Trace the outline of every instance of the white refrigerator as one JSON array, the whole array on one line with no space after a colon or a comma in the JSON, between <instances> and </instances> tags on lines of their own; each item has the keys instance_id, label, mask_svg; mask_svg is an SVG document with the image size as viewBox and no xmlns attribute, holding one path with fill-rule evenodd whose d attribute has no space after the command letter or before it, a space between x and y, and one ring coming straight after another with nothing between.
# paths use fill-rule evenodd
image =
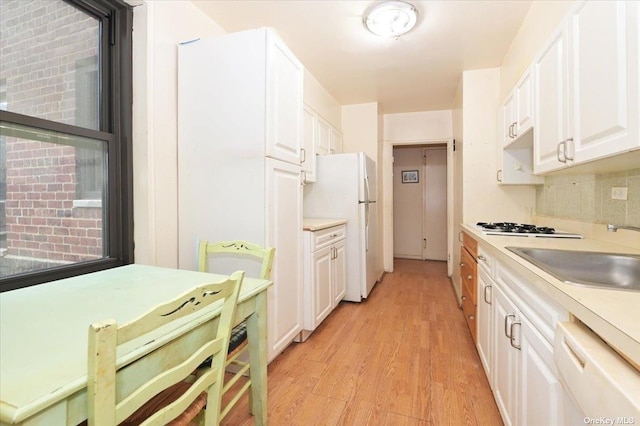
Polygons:
<instances>
[{"instance_id":1,"label":"white refrigerator","mask_svg":"<svg viewBox=\"0 0 640 426\"><path fill-rule=\"evenodd\" d=\"M359 302L368 296L377 281L377 248L378 244L377 233L378 228L377 213L377 192L375 163L363 153L344 153L346 154L324 155L317 157L317 179L315 183L305 185L304 192L303 207L304 217L333 218L347 218L346 253L346 262L347 276L345 301Z\"/></svg>"}]
</instances>

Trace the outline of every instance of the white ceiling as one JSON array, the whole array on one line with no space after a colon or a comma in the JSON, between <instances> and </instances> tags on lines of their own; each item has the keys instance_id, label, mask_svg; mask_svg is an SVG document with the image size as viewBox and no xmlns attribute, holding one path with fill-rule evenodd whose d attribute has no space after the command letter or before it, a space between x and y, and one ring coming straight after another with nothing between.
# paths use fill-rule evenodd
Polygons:
<instances>
[{"instance_id":1,"label":"white ceiling","mask_svg":"<svg viewBox=\"0 0 640 426\"><path fill-rule=\"evenodd\" d=\"M531 0L500 1L490 0L410 1L419 11L418 23L413 30L397 39L381 38L368 32L362 24L363 11L378 1L316 0L237 0L229 1L207 0L194 0L195 4L225 30L231 32L264 26L274 27L288 46L326 90L342 105L378 102L383 113L391 113L451 109L462 70L499 67L531 4Z\"/></svg>"}]
</instances>

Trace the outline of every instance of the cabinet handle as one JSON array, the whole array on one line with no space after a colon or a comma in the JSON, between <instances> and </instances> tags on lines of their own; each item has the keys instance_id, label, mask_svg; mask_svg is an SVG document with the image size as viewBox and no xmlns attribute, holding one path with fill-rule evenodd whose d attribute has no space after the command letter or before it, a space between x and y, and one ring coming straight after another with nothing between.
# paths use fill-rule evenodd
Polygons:
<instances>
[{"instance_id":1,"label":"cabinet handle","mask_svg":"<svg viewBox=\"0 0 640 426\"><path fill-rule=\"evenodd\" d=\"M304 163L306 160L306 150L303 148L301 148L301 163Z\"/></svg>"},{"instance_id":2,"label":"cabinet handle","mask_svg":"<svg viewBox=\"0 0 640 426\"><path fill-rule=\"evenodd\" d=\"M571 158L568 154L567 156L567 149L569 142L571 142L573 148L573 138L569 138L564 141L563 140L564 146L564 156L566 160L571 160L571 162L574 158L572 154Z\"/></svg>"},{"instance_id":3,"label":"cabinet handle","mask_svg":"<svg viewBox=\"0 0 640 426\"><path fill-rule=\"evenodd\" d=\"M464 267L464 263L462 262L460 262L459 265L460 267Z\"/></svg>"},{"instance_id":4,"label":"cabinet handle","mask_svg":"<svg viewBox=\"0 0 640 426\"><path fill-rule=\"evenodd\" d=\"M508 331L508 319L509 317L513 317L515 320L515 314L507 314L504 319L504 332L506 337L510 339L511 339L511 336Z\"/></svg>"},{"instance_id":5,"label":"cabinet handle","mask_svg":"<svg viewBox=\"0 0 640 426\"><path fill-rule=\"evenodd\" d=\"M493 287L489 285L488 285L484 287L483 296L484 302L490 305L492 304L490 300L487 299L487 289L489 289Z\"/></svg>"},{"instance_id":6,"label":"cabinet handle","mask_svg":"<svg viewBox=\"0 0 640 426\"><path fill-rule=\"evenodd\" d=\"M458 241L462 243L463 242L462 239L462 231L459 231L458 237Z\"/></svg>"},{"instance_id":7,"label":"cabinet handle","mask_svg":"<svg viewBox=\"0 0 640 426\"><path fill-rule=\"evenodd\" d=\"M464 301L466 301L466 296L462 295L464 296L461 296L461 300Z\"/></svg>"},{"instance_id":8,"label":"cabinet handle","mask_svg":"<svg viewBox=\"0 0 640 426\"><path fill-rule=\"evenodd\" d=\"M423 248L426 249L427 247L427 242L426 238L424 239L423 240Z\"/></svg>"},{"instance_id":9,"label":"cabinet handle","mask_svg":"<svg viewBox=\"0 0 640 426\"><path fill-rule=\"evenodd\" d=\"M487 261L486 257L485 257L482 255L478 255L478 259L486 262Z\"/></svg>"},{"instance_id":10,"label":"cabinet handle","mask_svg":"<svg viewBox=\"0 0 640 426\"><path fill-rule=\"evenodd\" d=\"M515 334L513 328L516 324L517 325L521 326L521 322L513 322L510 327L510 332L511 336L509 337L510 339L510 345L516 349L521 350L521 345L518 345L514 344L515 338Z\"/></svg>"},{"instance_id":11,"label":"cabinet handle","mask_svg":"<svg viewBox=\"0 0 640 426\"><path fill-rule=\"evenodd\" d=\"M517 131L517 122L515 122L512 124L513 128L513 137L516 138L518 134Z\"/></svg>"},{"instance_id":12,"label":"cabinet handle","mask_svg":"<svg viewBox=\"0 0 640 426\"><path fill-rule=\"evenodd\" d=\"M468 316L469 320L474 320L474 315L470 315Z\"/></svg>"},{"instance_id":13,"label":"cabinet handle","mask_svg":"<svg viewBox=\"0 0 640 426\"><path fill-rule=\"evenodd\" d=\"M509 132L508 130L509 136L510 138L514 138L513 129L513 122L509 127Z\"/></svg>"},{"instance_id":14,"label":"cabinet handle","mask_svg":"<svg viewBox=\"0 0 640 426\"><path fill-rule=\"evenodd\" d=\"M472 275L468 275L467 279L468 277L468 280L472 280Z\"/></svg>"},{"instance_id":15,"label":"cabinet handle","mask_svg":"<svg viewBox=\"0 0 640 426\"><path fill-rule=\"evenodd\" d=\"M565 142L563 141L559 143L558 142L557 151L557 158L559 162L566 163L567 160L565 156L564 157L565 146ZM563 158L560 157L561 151L561 146L562 148Z\"/></svg>"},{"instance_id":16,"label":"cabinet handle","mask_svg":"<svg viewBox=\"0 0 640 426\"><path fill-rule=\"evenodd\" d=\"M337 234L331 234L330 237L333 238L337 237Z\"/></svg>"},{"instance_id":17,"label":"cabinet handle","mask_svg":"<svg viewBox=\"0 0 640 426\"><path fill-rule=\"evenodd\" d=\"M496 175L496 179L498 182L502 182L502 171L500 168L498 171L497 169Z\"/></svg>"}]
</instances>

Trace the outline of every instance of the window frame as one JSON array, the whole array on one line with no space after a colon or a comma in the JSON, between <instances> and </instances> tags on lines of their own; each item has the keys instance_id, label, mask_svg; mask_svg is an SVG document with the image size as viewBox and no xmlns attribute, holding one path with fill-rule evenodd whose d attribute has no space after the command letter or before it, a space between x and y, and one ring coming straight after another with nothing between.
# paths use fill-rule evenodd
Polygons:
<instances>
[{"instance_id":1,"label":"window frame","mask_svg":"<svg viewBox=\"0 0 640 426\"><path fill-rule=\"evenodd\" d=\"M21 125L108 141L108 186L105 224L106 232L103 238L107 251L104 258L14 275L0 278L0 292L21 288L129 264L134 262L133 223L133 185L132 132L132 42L133 8L122 0L62 0L101 21L100 46L101 50L99 67L101 71L100 85L100 130L94 130L7 111L0 111L0 120Z\"/></svg>"}]
</instances>

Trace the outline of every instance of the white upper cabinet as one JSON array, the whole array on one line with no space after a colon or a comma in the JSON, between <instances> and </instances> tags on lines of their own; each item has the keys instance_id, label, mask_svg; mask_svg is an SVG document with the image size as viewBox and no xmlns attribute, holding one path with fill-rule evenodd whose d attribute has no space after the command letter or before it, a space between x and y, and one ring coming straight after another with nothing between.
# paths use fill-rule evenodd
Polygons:
<instances>
[{"instance_id":1,"label":"white upper cabinet","mask_svg":"<svg viewBox=\"0 0 640 426\"><path fill-rule=\"evenodd\" d=\"M303 114L303 140L302 163L303 178L305 182L316 182L316 150L318 134L318 121L317 116L314 111L308 108L305 104Z\"/></svg>"},{"instance_id":2,"label":"white upper cabinet","mask_svg":"<svg viewBox=\"0 0 640 426\"><path fill-rule=\"evenodd\" d=\"M551 40L534 61L535 128L534 149L534 173L543 173L560 169L567 166L580 164L640 148L638 127L639 123L638 68L638 2L612 1L579 1Z\"/></svg>"},{"instance_id":3,"label":"white upper cabinet","mask_svg":"<svg viewBox=\"0 0 640 426\"><path fill-rule=\"evenodd\" d=\"M291 163L300 164L301 158L302 123L303 103L303 66L273 31L267 31L267 78L269 82L267 89L267 104L268 114L271 118L266 149L266 156Z\"/></svg>"},{"instance_id":4,"label":"white upper cabinet","mask_svg":"<svg viewBox=\"0 0 640 426\"><path fill-rule=\"evenodd\" d=\"M527 69L505 100L502 105L503 145L508 145L531 129L533 125L533 107L532 84L531 71Z\"/></svg>"},{"instance_id":5,"label":"white upper cabinet","mask_svg":"<svg viewBox=\"0 0 640 426\"><path fill-rule=\"evenodd\" d=\"M573 156L576 163L605 157L639 147L638 130L638 39L633 37L634 31L637 35L637 15L630 9L637 8L637 2L615 1L588 1L579 3L570 16L572 64L570 76L573 90Z\"/></svg>"},{"instance_id":6,"label":"white upper cabinet","mask_svg":"<svg viewBox=\"0 0 640 426\"><path fill-rule=\"evenodd\" d=\"M329 154L331 149L331 126L325 121L318 117L318 133L316 151L318 155L322 155Z\"/></svg>"},{"instance_id":7,"label":"white upper cabinet","mask_svg":"<svg viewBox=\"0 0 640 426\"><path fill-rule=\"evenodd\" d=\"M331 127L330 136L330 154L338 154L342 153L343 148L342 147L342 134L335 129L336 128Z\"/></svg>"},{"instance_id":8,"label":"white upper cabinet","mask_svg":"<svg viewBox=\"0 0 640 426\"><path fill-rule=\"evenodd\" d=\"M569 106L568 93L568 28L565 24L555 33L551 40L534 61L533 66L535 102L534 125L534 173L541 173L558 169L566 165L566 158L565 153L569 130L568 117Z\"/></svg>"}]
</instances>

